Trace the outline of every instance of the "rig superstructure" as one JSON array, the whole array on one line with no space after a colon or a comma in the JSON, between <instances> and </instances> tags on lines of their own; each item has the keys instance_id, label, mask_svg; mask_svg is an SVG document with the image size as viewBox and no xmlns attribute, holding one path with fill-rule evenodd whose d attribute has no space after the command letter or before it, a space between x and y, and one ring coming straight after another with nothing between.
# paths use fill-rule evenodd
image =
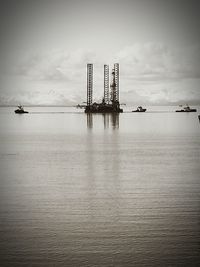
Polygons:
<instances>
[{"instance_id":1,"label":"rig superstructure","mask_svg":"<svg viewBox=\"0 0 200 267\"><path fill-rule=\"evenodd\" d=\"M111 73L111 83L109 86L109 65L104 65L104 96L102 102L100 103L93 102L93 64L89 63L91 64L87 64L87 104L85 108L85 112L88 113L122 113L123 111L124 110L120 108L119 97L119 63L115 63Z\"/></svg>"}]
</instances>

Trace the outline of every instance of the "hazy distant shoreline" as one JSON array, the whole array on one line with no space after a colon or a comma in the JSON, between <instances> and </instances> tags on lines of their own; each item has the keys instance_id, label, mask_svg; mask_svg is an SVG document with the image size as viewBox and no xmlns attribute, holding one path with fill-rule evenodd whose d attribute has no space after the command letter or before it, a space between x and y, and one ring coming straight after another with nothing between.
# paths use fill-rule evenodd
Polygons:
<instances>
[{"instance_id":1,"label":"hazy distant shoreline","mask_svg":"<svg viewBox=\"0 0 200 267\"><path fill-rule=\"evenodd\" d=\"M175 107L183 105L181 106L183 106L187 104L189 104L191 106L200 106L200 103L194 103L194 104L190 102L189 103L185 103L181 104L180 103L158 104L146 104L142 103L142 106L146 106L151 107L156 106L154 107L165 106L175 106ZM78 104L79 103L72 105L31 105L23 104L23 106L28 107L76 107ZM140 103L135 103L131 104L126 104L127 107L132 107L140 105ZM14 107L18 106L18 104L14 105L14 104L12 105L0 105L0 107Z\"/></svg>"}]
</instances>

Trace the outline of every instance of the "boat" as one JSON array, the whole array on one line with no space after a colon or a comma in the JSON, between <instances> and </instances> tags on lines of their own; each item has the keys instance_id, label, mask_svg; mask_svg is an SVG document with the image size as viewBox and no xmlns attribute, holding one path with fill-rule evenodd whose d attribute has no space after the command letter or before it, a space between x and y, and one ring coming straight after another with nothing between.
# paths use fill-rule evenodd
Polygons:
<instances>
[{"instance_id":1,"label":"boat","mask_svg":"<svg viewBox=\"0 0 200 267\"><path fill-rule=\"evenodd\" d=\"M30 112L24 110L24 108L20 105L19 104L18 109L15 110L15 113L19 114L28 113Z\"/></svg>"},{"instance_id":2,"label":"boat","mask_svg":"<svg viewBox=\"0 0 200 267\"><path fill-rule=\"evenodd\" d=\"M180 110L176 110L176 112L195 112L198 110L191 108L187 105L187 106Z\"/></svg>"},{"instance_id":3,"label":"boat","mask_svg":"<svg viewBox=\"0 0 200 267\"><path fill-rule=\"evenodd\" d=\"M141 107L143 106L138 106L137 109L132 111L133 112L145 112L147 110L144 108Z\"/></svg>"},{"instance_id":4,"label":"boat","mask_svg":"<svg viewBox=\"0 0 200 267\"><path fill-rule=\"evenodd\" d=\"M83 105L79 104L78 104L77 103L76 108L80 108L81 109L86 107L86 105L82 104Z\"/></svg>"}]
</instances>

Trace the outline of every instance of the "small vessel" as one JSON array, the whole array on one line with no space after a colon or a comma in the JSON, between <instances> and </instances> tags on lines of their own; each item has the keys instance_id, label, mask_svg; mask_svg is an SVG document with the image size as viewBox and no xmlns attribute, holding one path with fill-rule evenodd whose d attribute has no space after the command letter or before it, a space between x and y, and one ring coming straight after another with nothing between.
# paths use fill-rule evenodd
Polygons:
<instances>
[{"instance_id":1,"label":"small vessel","mask_svg":"<svg viewBox=\"0 0 200 267\"><path fill-rule=\"evenodd\" d=\"M26 113L28 113L28 111L25 111L23 107L20 105L19 104L18 109L15 110L15 113L21 114Z\"/></svg>"},{"instance_id":2,"label":"small vessel","mask_svg":"<svg viewBox=\"0 0 200 267\"><path fill-rule=\"evenodd\" d=\"M198 110L191 108L187 105L187 106L180 110L176 110L176 112L195 112Z\"/></svg>"},{"instance_id":3,"label":"small vessel","mask_svg":"<svg viewBox=\"0 0 200 267\"><path fill-rule=\"evenodd\" d=\"M141 107L143 106L138 106L137 109L132 111L133 112L145 112L147 110L144 108Z\"/></svg>"},{"instance_id":4,"label":"small vessel","mask_svg":"<svg viewBox=\"0 0 200 267\"><path fill-rule=\"evenodd\" d=\"M80 105L82 104L78 104L77 103L76 108L80 108L81 109L86 107L86 105L84 104Z\"/></svg>"}]
</instances>

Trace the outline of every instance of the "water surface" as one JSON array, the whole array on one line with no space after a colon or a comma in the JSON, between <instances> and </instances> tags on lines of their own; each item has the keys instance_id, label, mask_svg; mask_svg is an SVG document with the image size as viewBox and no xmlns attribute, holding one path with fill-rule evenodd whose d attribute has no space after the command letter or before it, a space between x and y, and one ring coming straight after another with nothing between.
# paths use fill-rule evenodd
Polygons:
<instances>
[{"instance_id":1,"label":"water surface","mask_svg":"<svg viewBox=\"0 0 200 267\"><path fill-rule=\"evenodd\" d=\"M200 125L196 113L174 113L175 107L150 107L147 113L125 113L117 115L84 114L82 110L72 108L32 107L29 114L14 114L12 108L0 108L0 121L0 246L1 266L144 266L198 266L200 262L200 208L200 176Z\"/></svg>"}]
</instances>

